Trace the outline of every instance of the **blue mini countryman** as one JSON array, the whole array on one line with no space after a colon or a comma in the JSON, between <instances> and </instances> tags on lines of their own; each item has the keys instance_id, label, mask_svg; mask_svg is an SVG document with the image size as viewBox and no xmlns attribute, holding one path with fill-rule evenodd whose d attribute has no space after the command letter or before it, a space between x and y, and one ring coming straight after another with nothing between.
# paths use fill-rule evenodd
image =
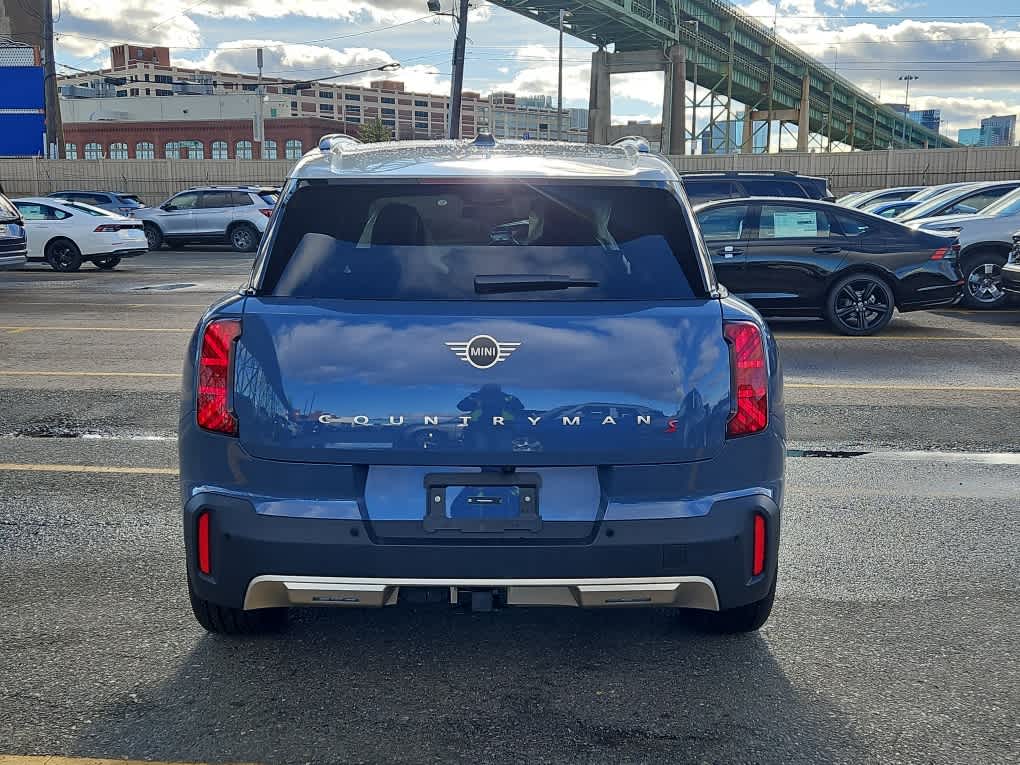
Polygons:
<instances>
[{"instance_id":1,"label":"blue mini countryman","mask_svg":"<svg viewBox=\"0 0 1020 765\"><path fill-rule=\"evenodd\" d=\"M200 321L187 352L180 426L180 472L189 589L196 619L209 631L242 635L281 627L292 606L379 607L436 598L480 610L504 606L675 607L707 630L754 631L767 620L775 595L785 453L781 374L775 342L758 314L719 285L676 172L635 138L608 147L492 140L362 145L346 136L330 136L296 165L268 227L246 288L214 305Z\"/></svg>"}]
</instances>

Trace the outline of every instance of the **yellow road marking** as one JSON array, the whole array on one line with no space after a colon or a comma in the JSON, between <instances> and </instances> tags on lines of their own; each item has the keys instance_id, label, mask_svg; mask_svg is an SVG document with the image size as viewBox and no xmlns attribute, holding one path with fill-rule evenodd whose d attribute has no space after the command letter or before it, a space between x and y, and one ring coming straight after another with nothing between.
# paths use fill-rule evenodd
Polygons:
<instances>
[{"instance_id":1,"label":"yellow road marking","mask_svg":"<svg viewBox=\"0 0 1020 765\"><path fill-rule=\"evenodd\" d=\"M0 371L0 376L5 377L112 377L139 378L180 378L180 373L132 372L82 372L60 371Z\"/></svg>"},{"instance_id":2,"label":"yellow road marking","mask_svg":"<svg viewBox=\"0 0 1020 765\"><path fill-rule=\"evenodd\" d=\"M81 326L56 326L52 325L32 326L20 326L0 325L0 330L6 330L12 333L17 333L29 331L64 332L144 332L171 333L189 333L194 331L190 328L150 328L128 327L103 327Z\"/></svg>"},{"instance_id":3,"label":"yellow road marking","mask_svg":"<svg viewBox=\"0 0 1020 765\"><path fill-rule=\"evenodd\" d=\"M0 765L205 765L205 763L188 763L177 761L170 762L166 761L144 760L145 761L133 760L77 757L45 756L0 755Z\"/></svg>"},{"instance_id":4,"label":"yellow road marking","mask_svg":"<svg viewBox=\"0 0 1020 765\"><path fill-rule=\"evenodd\" d=\"M178 475L178 470L174 468L119 466L100 466L65 464L25 463L0 463L0 471L9 472L56 472L94 474L107 474ZM0 758L0 765L4 765L2 758Z\"/></svg>"},{"instance_id":5,"label":"yellow road marking","mask_svg":"<svg viewBox=\"0 0 1020 765\"><path fill-rule=\"evenodd\" d=\"M918 385L894 384L865 384L843 383L797 383L785 382L784 387L788 389L824 389L847 390L891 390L921 392L930 392L942 394L949 392L982 392L1011 393L1020 392L1020 387L961 386L953 385L942 388L923 388Z\"/></svg>"},{"instance_id":6,"label":"yellow road marking","mask_svg":"<svg viewBox=\"0 0 1020 765\"><path fill-rule=\"evenodd\" d=\"M127 307L136 308L159 307L161 306L179 308L208 308L210 303L197 304L163 303L154 301L147 303L126 303L104 302L86 302L73 300L61 301L40 301L18 300L17 305L58 305L66 307L83 306L92 306L122 308Z\"/></svg>"}]
</instances>

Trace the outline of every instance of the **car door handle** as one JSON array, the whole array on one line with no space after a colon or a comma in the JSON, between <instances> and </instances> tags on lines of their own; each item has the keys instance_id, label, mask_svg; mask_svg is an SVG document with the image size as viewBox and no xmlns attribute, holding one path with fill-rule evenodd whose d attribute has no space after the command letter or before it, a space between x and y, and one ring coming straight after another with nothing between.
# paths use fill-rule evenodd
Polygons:
<instances>
[{"instance_id":1,"label":"car door handle","mask_svg":"<svg viewBox=\"0 0 1020 765\"><path fill-rule=\"evenodd\" d=\"M841 251L842 247L832 246L818 246L820 247L815 247L813 251L820 254L837 254Z\"/></svg>"},{"instance_id":2,"label":"car door handle","mask_svg":"<svg viewBox=\"0 0 1020 765\"><path fill-rule=\"evenodd\" d=\"M727 246L716 251L716 254L725 258L730 258L735 256L744 254L744 250L740 248L735 248Z\"/></svg>"}]
</instances>

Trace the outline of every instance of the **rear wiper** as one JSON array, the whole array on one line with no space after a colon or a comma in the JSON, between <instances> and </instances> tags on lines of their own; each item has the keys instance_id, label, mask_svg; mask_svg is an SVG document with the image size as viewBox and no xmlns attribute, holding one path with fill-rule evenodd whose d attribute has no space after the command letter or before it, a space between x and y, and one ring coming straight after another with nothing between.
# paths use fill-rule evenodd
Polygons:
<instances>
[{"instance_id":1,"label":"rear wiper","mask_svg":"<svg viewBox=\"0 0 1020 765\"><path fill-rule=\"evenodd\" d=\"M567 289L573 287L584 287L591 288L600 286L598 281L577 278L564 275L542 274L512 274L500 275L476 275L474 279L474 289L477 294L486 294L512 292L556 290Z\"/></svg>"}]
</instances>

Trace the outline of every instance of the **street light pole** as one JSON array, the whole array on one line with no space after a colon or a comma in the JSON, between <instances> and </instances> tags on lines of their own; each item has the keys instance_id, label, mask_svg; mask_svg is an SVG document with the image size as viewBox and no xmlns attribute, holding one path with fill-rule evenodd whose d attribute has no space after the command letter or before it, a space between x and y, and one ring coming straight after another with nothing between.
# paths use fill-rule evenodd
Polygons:
<instances>
[{"instance_id":1,"label":"street light pole","mask_svg":"<svg viewBox=\"0 0 1020 765\"><path fill-rule=\"evenodd\" d=\"M564 23L565 17L569 14L563 9L559 9L559 43L557 105L557 139L563 141L563 45Z\"/></svg>"},{"instance_id":2,"label":"street light pole","mask_svg":"<svg viewBox=\"0 0 1020 765\"><path fill-rule=\"evenodd\" d=\"M909 113L909 96L910 82L920 79L918 75L908 74L897 77L899 80L905 82L905 103L906 109Z\"/></svg>"}]
</instances>

